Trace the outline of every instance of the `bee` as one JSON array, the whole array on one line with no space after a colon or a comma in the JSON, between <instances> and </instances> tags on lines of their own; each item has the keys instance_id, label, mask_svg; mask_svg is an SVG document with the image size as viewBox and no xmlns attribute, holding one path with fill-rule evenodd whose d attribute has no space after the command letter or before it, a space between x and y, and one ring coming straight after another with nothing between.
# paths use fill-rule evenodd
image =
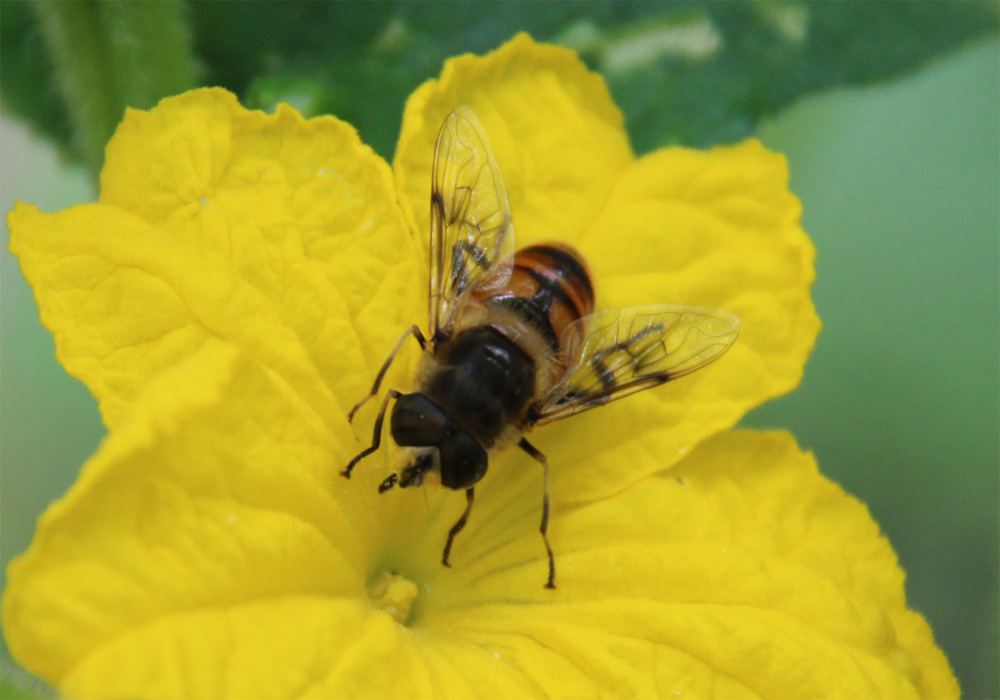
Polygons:
<instances>
[{"instance_id":1,"label":"bee","mask_svg":"<svg viewBox=\"0 0 1000 700\"><path fill-rule=\"evenodd\" d=\"M731 313L707 308L655 305L595 312L594 286L581 254L562 243L537 244L515 251L510 209L500 170L490 148L486 133L471 108L462 106L447 117L439 132L433 161L429 263L429 340L415 324L401 335L376 377L370 392L348 413L351 422L361 406L377 394L389 367L410 335L423 349L412 394L389 389L375 419L372 443L349 462L341 474L348 479L357 463L380 448L384 419L391 401L390 432L395 443L409 452L407 467L383 480L378 491L422 485L428 472L436 471L443 486L466 492L466 509L448 533L441 561L446 567L455 537L465 527L474 503L475 485L485 476L491 456L515 445L541 464L544 476L540 531L548 557L546 588L556 588L555 558L547 536L550 498L549 464L545 456L523 436L530 430L690 374L722 356L737 339L740 319Z\"/></svg>"}]
</instances>

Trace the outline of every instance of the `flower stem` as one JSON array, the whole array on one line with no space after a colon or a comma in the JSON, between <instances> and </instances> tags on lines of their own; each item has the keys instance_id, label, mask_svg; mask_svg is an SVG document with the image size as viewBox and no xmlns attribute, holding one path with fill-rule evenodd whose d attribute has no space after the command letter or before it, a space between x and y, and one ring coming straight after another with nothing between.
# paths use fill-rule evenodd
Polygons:
<instances>
[{"instance_id":1,"label":"flower stem","mask_svg":"<svg viewBox=\"0 0 1000 700\"><path fill-rule=\"evenodd\" d=\"M37 13L73 128L77 146L94 176L98 175L103 164L104 148L127 107L148 108L165 96L181 92L194 86L196 74L185 8L179 0L142 1L88 0L69 2L62 0L36 0L33 5Z\"/></svg>"}]
</instances>

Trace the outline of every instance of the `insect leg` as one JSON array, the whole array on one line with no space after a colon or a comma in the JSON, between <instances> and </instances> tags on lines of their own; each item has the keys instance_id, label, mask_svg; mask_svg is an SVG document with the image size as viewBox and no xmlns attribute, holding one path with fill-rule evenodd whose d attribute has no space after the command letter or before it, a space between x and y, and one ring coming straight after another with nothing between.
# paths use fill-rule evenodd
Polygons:
<instances>
[{"instance_id":1,"label":"insect leg","mask_svg":"<svg viewBox=\"0 0 1000 700\"><path fill-rule=\"evenodd\" d=\"M370 393L355 405L348 414L348 421L352 422L354 416L358 409L370 399L377 394L381 383L391 364L400 350L407 337L412 334L417 340L422 350L426 348L426 341L422 333L417 325L413 325L404 332L398 340L377 375Z\"/></svg>"},{"instance_id":2,"label":"insect leg","mask_svg":"<svg viewBox=\"0 0 1000 700\"><path fill-rule=\"evenodd\" d=\"M360 460L376 451L380 446L382 435L382 427L388 404L391 399L397 399L402 395L399 391L392 389L387 394L378 414L374 425L373 438L371 446L363 450L349 462L344 471L340 472L341 475L349 479L353 469Z\"/></svg>"},{"instance_id":3,"label":"insect leg","mask_svg":"<svg viewBox=\"0 0 1000 700\"><path fill-rule=\"evenodd\" d=\"M520 448L542 464L544 471L544 490L541 525L540 530L547 551L549 568L548 579L544 588L555 589L555 571L554 554L547 537L550 497L550 476L549 467L546 456L523 437L518 444Z\"/></svg>"},{"instance_id":4,"label":"insect leg","mask_svg":"<svg viewBox=\"0 0 1000 700\"><path fill-rule=\"evenodd\" d=\"M442 564L449 567L451 566L448 560L453 541L456 535L465 527L474 502L474 487L466 489L467 506L459 520L455 523L449 532L448 537L443 553Z\"/></svg>"}]
</instances>

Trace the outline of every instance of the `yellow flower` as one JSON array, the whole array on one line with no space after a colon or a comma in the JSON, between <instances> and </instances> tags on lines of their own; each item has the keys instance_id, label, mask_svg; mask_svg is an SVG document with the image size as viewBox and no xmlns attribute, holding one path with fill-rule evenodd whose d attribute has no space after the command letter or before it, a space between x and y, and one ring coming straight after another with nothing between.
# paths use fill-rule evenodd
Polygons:
<instances>
[{"instance_id":1,"label":"yellow flower","mask_svg":"<svg viewBox=\"0 0 1000 700\"><path fill-rule=\"evenodd\" d=\"M923 618L906 608L902 570L864 507L827 481L787 435L726 432L748 409L795 386L819 326L810 298L813 249L801 230L783 159L754 142L704 152L670 148L636 159L604 84L569 52L520 36L488 57L457 57L409 99L392 170L334 117L305 120L285 104L273 115L246 111L224 90L198 90L127 115L109 146L99 202L49 215L21 203L10 216L13 243L65 366L97 396L109 434L70 492L42 517L33 546L11 566L2 612L8 643L17 660L67 695L85 697L757 697L955 697L958 687ZM336 474L370 437L371 414L360 414L357 438L346 418L400 332L426 314L426 259L431 161L437 129L451 109L470 105L484 124L506 181L519 244L554 238L574 243L591 264L602 308L657 302L720 307L742 316L743 335L727 357L697 375L545 428L531 435L553 465L551 540L557 556L559 589L544 590L545 554L538 537L542 473L529 456L512 451L492 463L448 570L440 565L441 545L465 500L443 489L375 492L387 469L377 458L361 463L350 483ZM404 389L405 366L388 381Z\"/></svg>"}]
</instances>

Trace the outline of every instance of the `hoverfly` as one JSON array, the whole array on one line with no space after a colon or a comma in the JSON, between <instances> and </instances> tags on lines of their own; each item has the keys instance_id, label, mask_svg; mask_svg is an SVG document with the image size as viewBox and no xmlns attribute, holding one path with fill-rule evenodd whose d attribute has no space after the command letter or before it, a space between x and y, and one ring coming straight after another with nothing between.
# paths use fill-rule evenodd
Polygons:
<instances>
[{"instance_id":1,"label":"hoverfly","mask_svg":"<svg viewBox=\"0 0 1000 700\"><path fill-rule=\"evenodd\" d=\"M412 335L423 350L412 394L390 388L378 411L371 445L354 457L341 474L348 479L358 462L380 448L384 417L392 400L390 431L396 445L409 451L409 464L383 481L378 491L422 485L426 473L436 470L444 487L466 490L466 508L448 534L441 561L446 567L455 536L464 528L473 505L475 485L485 476L490 456L515 444L541 464L545 476L540 530L548 557L547 588L555 588L555 561L547 535L549 508L549 465L544 455L523 436L527 431L694 372L719 358L738 338L739 318L728 312L704 308L657 305L594 312L594 288L582 257L568 245L553 243L532 245L515 252L510 210L501 175L481 123L470 108L462 106L447 117L439 133L433 162L430 236L429 341L415 324L402 334L379 371L369 394L350 410L349 421L366 401L377 395L385 374L407 338Z\"/></svg>"}]
</instances>

